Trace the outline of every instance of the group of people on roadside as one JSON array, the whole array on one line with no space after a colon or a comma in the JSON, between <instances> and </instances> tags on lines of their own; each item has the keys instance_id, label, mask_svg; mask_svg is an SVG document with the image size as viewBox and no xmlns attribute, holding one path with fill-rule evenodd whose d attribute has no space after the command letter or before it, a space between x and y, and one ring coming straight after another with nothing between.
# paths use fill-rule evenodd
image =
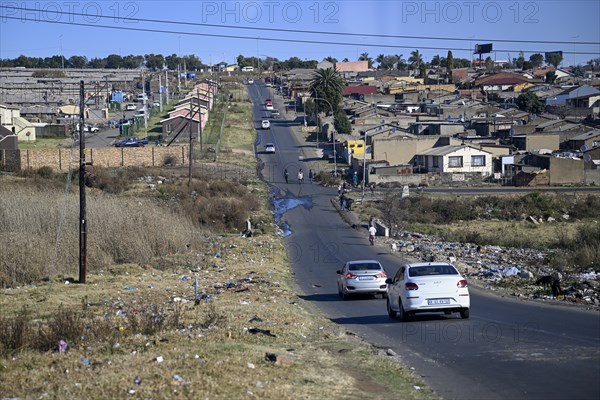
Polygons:
<instances>
[{"instance_id":1,"label":"group of people on roadside","mask_svg":"<svg viewBox=\"0 0 600 400\"><path fill-rule=\"evenodd\" d=\"M297 173L297 180L300 185L304 182L304 172L302 168L300 168ZM308 178L311 185L315 177L315 175L312 169L310 169L309 172ZM283 173L284 177L286 183L289 183L289 172L287 168L285 168Z\"/></svg>"}]
</instances>

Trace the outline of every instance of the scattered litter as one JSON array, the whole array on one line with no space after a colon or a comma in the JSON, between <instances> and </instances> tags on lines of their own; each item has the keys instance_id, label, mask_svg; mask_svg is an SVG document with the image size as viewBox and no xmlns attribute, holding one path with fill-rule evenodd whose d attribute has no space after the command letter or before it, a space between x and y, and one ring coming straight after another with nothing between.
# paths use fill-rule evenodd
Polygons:
<instances>
[{"instance_id":1,"label":"scattered litter","mask_svg":"<svg viewBox=\"0 0 600 400\"><path fill-rule=\"evenodd\" d=\"M267 352L264 357L265 361L275 363L277 360L277 354L269 352Z\"/></svg>"},{"instance_id":2,"label":"scattered litter","mask_svg":"<svg viewBox=\"0 0 600 400\"><path fill-rule=\"evenodd\" d=\"M81 360L84 365L89 366L91 365L90 360L88 358L82 357Z\"/></svg>"},{"instance_id":3,"label":"scattered litter","mask_svg":"<svg viewBox=\"0 0 600 400\"><path fill-rule=\"evenodd\" d=\"M252 363L248 362L247 365L248 368L251 369L255 369L255 365Z\"/></svg>"},{"instance_id":4,"label":"scattered litter","mask_svg":"<svg viewBox=\"0 0 600 400\"><path fill-rule=\"evenodd\" d=\"M61 353L65 353L68 349L68 345L66 341L62 340L61 339L58 343L58 352Z\"/></svg>"},{"instance_id":5,"label":"scattered litter","mask_svg":"<svg viewBox=\"0 0 600 400\"><path fill-rule=\"evenodd\" d=\"M415 390L421 390L421 387L419 386L413 385L415 386L413 386Z\"/></svg>"},{"instance_id":6,"label":"scattered litter","mask_svg":"<svg viewBox=\"0 0 600 400\"><path fill-rule=\"evenodd\" d=\"M124 290L128 291L132 291L137 290L137 288L129 286L124 288L126 289Z\"/></svg>"},{"instance_id":7,"label":"scattered litter","mask_svg":"<svg viewBox=\"0 0 600 400\"><path fill-rule=\"evenodd\" d=\"M174 376L173 374L173 379L171 383L173 385L185 385L188 383L179 375L175 374Z\"/></svg>"},{"instance_id":8,"label":"scattered litter","mask_svg":"<svg viewBox=\"0 0 600 400\"><path fill-rule=\"evenodd\" d=\"M255 315L247 322L263 322L263 320L259 317Z\"/></svg>"},{"instance_id":9,"label":"scattered litter","mask_svg":"<svg viewBox=\"0 0 600 400\"><path fill-rule=\"evenodd\" d=\"M142 381L140 377L136 377L133 382L136 385L141 385Z\"/></svg>"},{"instance_id":10,"label":"scattered litter","mask_svg":"<svg viewBox=\"0 0 600 400\"><path fill-rule=\"evenodd\" d=\"M249 328L248 331L249 333L254 334L262 334L267 336L276 337L276 335L271 333L270 330L266 330L258 328Z\"/></svg>"},{"instance_id":11,"label":"scattered litter","mask_svg":"<svg viewBox=\"0 0 600 400\"><path fill-rule=\"evenodd\" d=\"M158 356L153 360L159 363L162 363L164 360L165 359L161 356Z\"/></svg>"},{"instance_id":12,"label":"scattered litter","mask_svg":"<svg viewBox=\"0 0 600 400\"><path fill-rule=\"evenodd\" d=\"M386 352L387 355L395 357L396 355L397 357L397 354L394 350L390 349L387 349Z\"/></svg>"}]
</instances>

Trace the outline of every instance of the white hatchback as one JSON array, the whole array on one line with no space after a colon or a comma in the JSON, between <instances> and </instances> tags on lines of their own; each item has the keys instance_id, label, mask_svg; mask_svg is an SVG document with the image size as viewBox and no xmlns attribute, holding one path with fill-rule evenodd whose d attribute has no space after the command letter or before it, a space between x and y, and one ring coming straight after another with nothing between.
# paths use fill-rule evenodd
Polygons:
<instances>
[{"instance_id":1,"label":"white hatchback","mask_svg":"<svg viewBox=\"0 0 600 400\"><path fill-rule=\"evenodd\" d=\"M275 147L273 143L267 143L265 146L265 153L274 154L276 150L275 151Z\"/></svg>"},{"instance_id":2,"label":"white hatchback","mask_svg":"<svg viewBox=\"0 0 600 400\"><path fill-rule=\"evenodd\" d=\"M458 312L463 319L469 318L470 306L470 298L467 281L452 264L441 262L410 263L400 267L394 277L386 280L388 286L387 313L392 318L398 318L402 321L407 321L410 316L417 313L432 312L443 312L447 314Z\"/></svg>"},{"instance_id":3,"label":"white hatchback","mask_svg":"<svg viewBox=\"0 0 600 400\"><path fill-rule=\"evenodd\" d=\"M262 120L261 125L262 129L269 129L270 127L270 121L268 120Z\"/></svg>"}]
</instances>

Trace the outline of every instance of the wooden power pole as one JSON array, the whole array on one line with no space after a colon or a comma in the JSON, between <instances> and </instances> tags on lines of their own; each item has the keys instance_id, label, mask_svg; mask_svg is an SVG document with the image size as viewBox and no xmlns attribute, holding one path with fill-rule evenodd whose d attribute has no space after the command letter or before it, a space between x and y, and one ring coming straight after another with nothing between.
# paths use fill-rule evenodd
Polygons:
<instances>
[{"instance_id":1,"label":"wooden power pole","mask_svg":"<svg viewBox=\"0 0 600 400\"><path fill-rule=\"evenodd\" d=\"M87 236L86 205L85 180L86 176L85 143L84 121L85 113L85 94L84 83L83 79L80 83L80 100L79 102L80 110L79 137L80 158L79 173L79 184L80 206L79 231L79 283L85 283L86 279L86 258Z\"/></svg>"}]
</instances>

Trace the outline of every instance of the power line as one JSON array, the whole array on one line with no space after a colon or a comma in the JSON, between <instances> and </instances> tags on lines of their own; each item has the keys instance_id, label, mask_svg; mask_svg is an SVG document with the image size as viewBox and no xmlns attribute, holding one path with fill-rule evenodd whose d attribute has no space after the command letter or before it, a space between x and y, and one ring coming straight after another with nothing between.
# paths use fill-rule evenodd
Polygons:
<instances>
[{"instance_id":1,"label":"power line","mask_svg":"<svg viewBox=\"0 0 600 400\"><path fill-rule=\"evenodd\" d=\"M90 27L95 28L111 29L142 32L159 33L194 36L223 38L249 40L259 40L263 41L312 44L360 47L415 49L416 46L407 46L384 44L360 43L355 43L328 41L277 38L255 37L201 33L158 29L124 27L104 25L91 25L87 23L66 22L45 20L30 19L19 17L3 16L4 19L39 22L62 25ZM421 50L471 51L472 49L444 47L417 46ZM545 52L541 50L504 49L497 49L493 52L516 52L525 51L529 53L536 53ZM600 52L563 51L563 54L586 55L595 55L600 54Z\"/></svg>"},{"instance_id":2,"label":"power line","mask_svg":"<svg viewBox=\"0 0 600 400\"><path fill-rule=\"evenodd\" d=\"M215 24L155 19L149 19L118 16L118 20L183 25L192 26L230 29L253 30L263 32L277 32L328 35L341 36L364 37L400 39L433 40L456 41L477 41L503 43L555 44L580 45L600 45L600 42L570 41L542 40L497 39L485 38L458 38L425 36L403 35L394 35L363 33L315 31L292 29L240 26L222 24L220 25ZM51 10L53 14L72 16L90 17L108 19L115 19L115 16L101 15L92 15L67 11L57 10ZM39 12L39 10L22 7L6 6L0 6L0 8L4 8L22 11L28 11Z\"/></svg>"}]
</instances>

